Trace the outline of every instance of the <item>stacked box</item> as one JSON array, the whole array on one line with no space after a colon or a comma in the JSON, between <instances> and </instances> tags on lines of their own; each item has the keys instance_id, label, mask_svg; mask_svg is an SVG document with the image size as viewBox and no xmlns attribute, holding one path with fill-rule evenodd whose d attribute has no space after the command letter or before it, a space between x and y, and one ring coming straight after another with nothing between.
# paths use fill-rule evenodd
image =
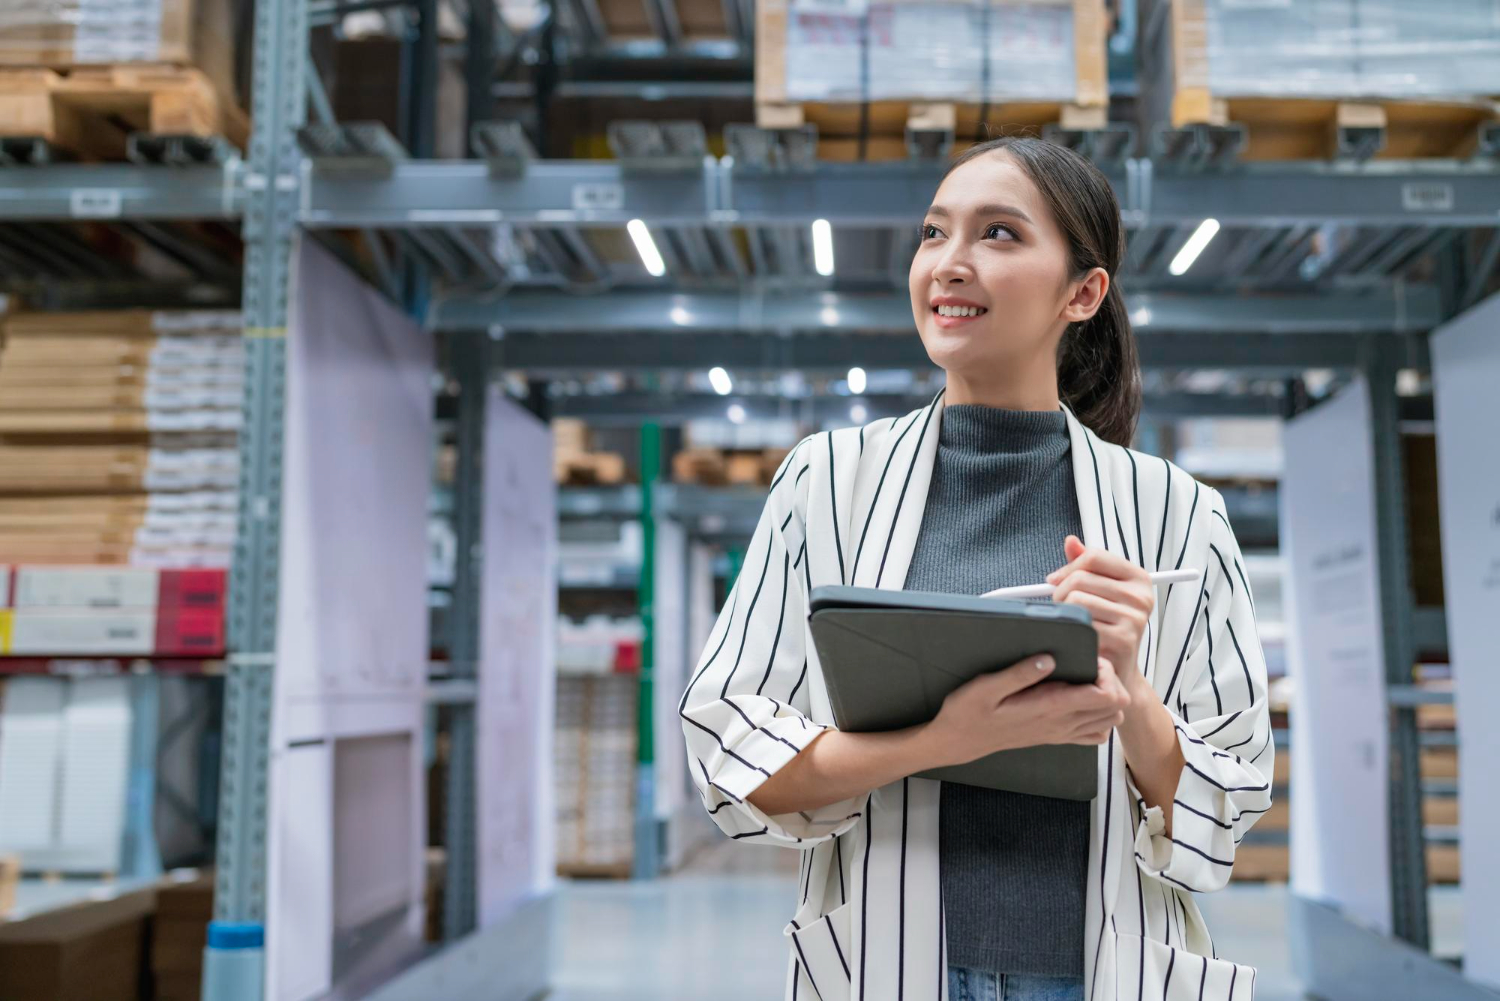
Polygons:
<instances>
[{"instance_id":1,"label":"stacked box","mask_svg":"<svg viewBox=\"0 0 1500 1001\"><path fill-rule=\"evenodd\" d=\"M152 928L150 961L155 1001L198 1001L201 989L202 959L208 925L212 917L214 889L212 873L195 870L184 870L169 874L157 891L157 908Z\"/></svg>"},{"instance_id":2,"label":"stacked box","mask_svg":"<svg viewBox=\"0 0 1500 1001\"><path fill-rule=\"evenodd\" d=\"M235 538L238 459L235 432L241 418L244 357L239 314L224 312L159 313L121 311L73 314L21 314L6 322L0 350L0 554L12 562L125 563L159 567L228 566Z\"/></svg>"},{"instance_id":3,"label":"stacked box","mask_svg":"<svg viewBox=\"0 0 1500 1001\"><path fill-rule=\"evenodd\" d=\"M104 64L136 63L192 66L203 72L224 96L235 95L235 9L233 0L56 0L23 2L0 7L0 66L42 66L61 69Z\"/></svg>"},{"instance_id":4,"label":"stacked box","mask_svg":"<svg viewBox=\"0 0 1500 1001\"><path fill-rule=\"evenodd\" d=\"M156 889L146 889L103 900L91 900L9 923L0 923L0 997L44 1001L138 1001L141 997L150 918L156 903Z\"/></svg>"},{"instance_id":5,"label":"stacked box","mask_svg":"<svg viewBox=\"0 0 1500 1001\"><path fill-rule=\"evenodd\" d=\"M14 608L0 608L0 655L70 655L212 657L221 655L225 648L227 573L224 569L162 570L138 567L19 566L7 573Z\"/></svg>"},{"instance_id":6,"label":"stacked box","mask_svg":"<svg viewBox=\"0 0 1500 1001\"><path fill-rule=\"evenodd\" d=\"M566 875L629 875L634 855L634 798L636 759L636 711L639 680L629 675L607 675L599 677L558 677L555 741L558 871Z\"/></svg>"}]
</instances>

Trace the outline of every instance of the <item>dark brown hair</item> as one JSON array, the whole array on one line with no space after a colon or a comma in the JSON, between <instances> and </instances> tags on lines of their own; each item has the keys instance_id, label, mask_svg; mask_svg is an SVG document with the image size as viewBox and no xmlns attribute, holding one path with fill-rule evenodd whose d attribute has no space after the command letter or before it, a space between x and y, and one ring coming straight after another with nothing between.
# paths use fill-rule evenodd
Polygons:
<instances>
[{"instance_id":1,"label":"dark brown hair","mask_svg":"<svg viewBox=\"0 0 1500 1001\"><path fill-rule=\"evenodd\" d=\"M1008 135L973 145L953 159L943 177L962 165L993 152L1005 152L1030 178L1042 194L1069 245L1069 280L1077 281L1093 268L1102 267L1111 278L1106 298L1090 320L1068 326L1059 345L1057 363L1059 397L1083 424L1105 441L1128 446L1132 441L1141 406L1141 381L1136 341L1115 275L1125 249L1124 234L1118 203L1109 180L1089 161L1069 148L1035 138Z\"/></svg>"}]
</instances>

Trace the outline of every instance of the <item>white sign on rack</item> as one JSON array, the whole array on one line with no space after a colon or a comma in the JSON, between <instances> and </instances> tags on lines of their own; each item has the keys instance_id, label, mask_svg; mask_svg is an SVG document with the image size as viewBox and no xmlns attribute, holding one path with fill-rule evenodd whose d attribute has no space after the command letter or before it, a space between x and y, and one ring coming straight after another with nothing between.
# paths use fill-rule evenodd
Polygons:
<instances>
[{"instance_id":1,"label":"white sign on rack","mask_svg":"<svg viewBox=\"0 0 1500 1001\"><path fill-rule=\"evenodd\" d=\"M1495 652L1500 649L1500 465L1500 447L1495 443L1494 394L1500 383L1500 295L1492 297L1432 334L1430 341L1436 414L1445 606L1459 733L1460 834L1464 924L1464 972L1469 978L1500 989L1500 859L1492 849L1496 825L1500 823L1500 800L1495 795L1494 762L1500 758L1500 731L1493 723L1500 706L1500 679Z\"/></svg>"},{"instance_id":2,"label":"white sign on rack","mask_svg":"<svg viewBox=\"0 0 1500 1001\"><path fill-rule=\"evenodd\" d=\"M1286 423L1283 435L1285 471L1281 489L1281 538L1288 569L1289 672L1295 684L1290 716L1292 736L1291 877L1294 893L1335 906L1355 920L1388 934L1391 929L1388 830L1388 733L1374 504L1375 492L1369 390L1358 378L1336 398Z\"/></svg>"},{"instance_id":3,"label":"white sign on rack","mask_svg":"<svg viewBox=\"0 0 1500 1001\"><path fill-rule=\"evenodd\" d=\"M552 467L553 446L549 427L511 401L498 384L490 387L487 403L484 452L483 564L481 598L479 687L477 709L478 922L482 928L507 918L526 900L549 889L555 864L552 770L555 673L557 502Z\"/></svg>"}]
</instances>

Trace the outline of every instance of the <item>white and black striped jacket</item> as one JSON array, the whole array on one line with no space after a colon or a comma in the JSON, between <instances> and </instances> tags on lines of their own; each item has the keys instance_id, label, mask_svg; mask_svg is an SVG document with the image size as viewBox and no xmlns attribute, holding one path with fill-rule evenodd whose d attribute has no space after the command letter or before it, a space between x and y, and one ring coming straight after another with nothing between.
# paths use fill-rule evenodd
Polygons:
<instances>
[{"instance_id":1,"label":"white and black striped jacket","mask_svg":"<svg viewBox=\"0 0 1500 1001\"><path fill-rule=\"evenodd\" d=\"M932 404L904 417L811 436L799 444L779 471L739 576L679 705L691 771L708 813L730 838L804 850L795 912L785 931L789 941L785 998L830 1001L947 1001L939 871L939 783L911 777L811 813L768 816L746 798L833 721L807 624L807 597L814 586L840 583L901 589L921 523L944 409L941 392ZM1141 650L1140 667L1173 715L1186 765L1175 797L1172 838L1164 837L1161 809L1145 809L1114 736L1099 749L1099 788L1092 812L1084 957L1090 1001L1247 1001L1253 996L1255 970L1218 958L1192 893L1221 889L1229 879L1237 844L1270 803L1274 752L1267 708L1267 681L1250 591L1221 496L1169 462L1099 440L1065 406L1085 544L1113 550L1151 568L1205 567L1202 586L1161 590Z\"/></svg>"}]
</instances>

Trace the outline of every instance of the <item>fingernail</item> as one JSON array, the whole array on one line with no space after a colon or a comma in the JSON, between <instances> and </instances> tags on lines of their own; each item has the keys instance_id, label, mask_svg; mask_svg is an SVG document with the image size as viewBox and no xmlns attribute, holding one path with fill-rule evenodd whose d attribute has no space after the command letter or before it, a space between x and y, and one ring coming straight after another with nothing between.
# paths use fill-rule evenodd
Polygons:
<instances>
[{"instance_id":1,"label":"fingernail","mask_svg":"<svg viewBox=\"0 0 1500 1001\"><path fill-rule=\"evenodd\" d=\"M1050 671L1055 665L1055 659L1050 655L1043 655L1035 659L1034 665L1038 671Z\"/></svg>"}]
</instances>

